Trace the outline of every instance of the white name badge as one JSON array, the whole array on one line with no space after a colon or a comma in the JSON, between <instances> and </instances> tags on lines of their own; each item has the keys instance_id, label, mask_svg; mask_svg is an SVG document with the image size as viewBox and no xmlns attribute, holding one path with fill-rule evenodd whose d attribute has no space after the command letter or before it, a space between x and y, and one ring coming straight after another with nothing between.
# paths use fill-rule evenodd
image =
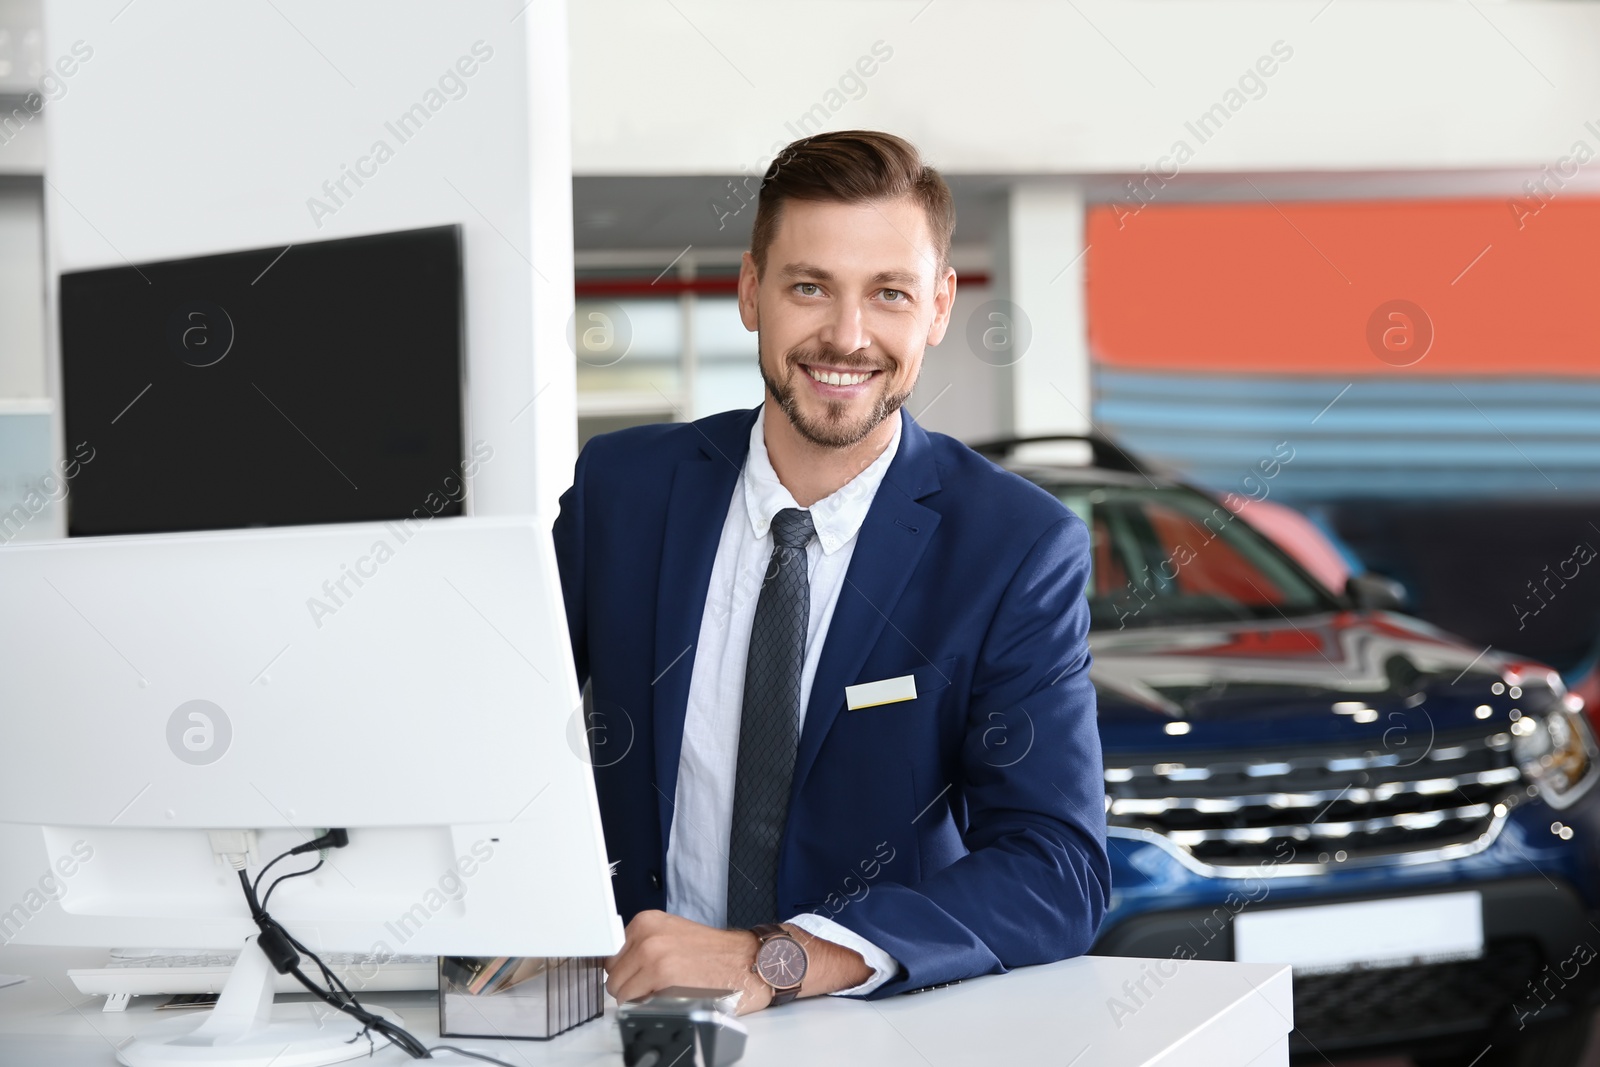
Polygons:
<instances>
[{"instance_id":1,"label":"white name badge","mask_svg":"<svg viewBox=\"0 0 1600 1067\"><path fill-rule=\"evenodd\" d=\"M847 708L857 710L897 702L913 700L917 697L914 675L908 675L894 678L846 687Z\"/></svg>"}]
</instances>

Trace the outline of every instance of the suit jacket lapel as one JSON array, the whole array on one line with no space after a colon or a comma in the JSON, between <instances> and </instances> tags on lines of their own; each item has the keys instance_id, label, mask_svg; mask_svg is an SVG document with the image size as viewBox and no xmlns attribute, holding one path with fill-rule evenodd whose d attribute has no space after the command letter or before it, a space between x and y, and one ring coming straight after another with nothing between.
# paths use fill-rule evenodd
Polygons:
<instances>
[{"instance_id":1,"label":"suit jacket lapel","mask_svg":"<svg viewBox=\"0 0 1600 1067\"><path fill-rule=\"evenodd\" d=\"M739 418L709 419L695 424L702 432L701 456L683 461L676 468L666 517L657 595L652 700L660 834L663 858L668 846L691 674L708 588L728 504L747 455L750 430L756 416L756 409Z\"/></svg>"},{"instance_id":2,"label":"suit jacket lapel","mask_svg":"<svg viewBox=\"0 0 1600 1067\"><path fill-rule=\"evenodd\" d=\"M893 609L910 580L941 518L938 513L916 501L937 491L940 485L926 432L905 413L899 450L887 471L862 526L830 624L814 679L798 746L791 795L791 811L827 733L844 703L844 687L855 682L868 656L881 637ZM908 658L919 654L908 647Z\"/></svg>"}]
</instances>

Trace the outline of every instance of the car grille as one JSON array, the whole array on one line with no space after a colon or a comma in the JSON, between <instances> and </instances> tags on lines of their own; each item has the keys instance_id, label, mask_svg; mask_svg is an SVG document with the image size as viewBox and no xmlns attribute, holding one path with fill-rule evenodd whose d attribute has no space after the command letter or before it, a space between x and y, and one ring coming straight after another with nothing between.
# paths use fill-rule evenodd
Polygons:
<instances>
[{"instance_id":1,"label":"car grille","mask_svg":"<svg viewBox=\"0 0 1600 1067\"><path fill-rule=\"evenodd\" d=\"M1523 775L1511 757L1509 736L1504 733L1437 739L1423 751L1386 751L1380 747L1279 751L1262 750L1135 756L1107 753L1107 817L1112 826L1152 832L1201 862L1215 866L1318 862L1351 863L1398 854L1485 843L1523 792Z\"/></svg>"},{"instance_id":2,"label":"car grille","mask_svg":"<svg viewBox=\"0 0 1600 1067\"><path fill-rule=\"evenodd\" d=\"M1447 963L1380 969L1364 969L1294 977L1294 1031L1290 1038L1291 1052L1305 1056L1309 1062L1325 1062L1320 1055L1406 1042L1426 1042L1429 1047L1452 1035L1477 1034L1513 1015L1513 1005L1521 1000L1524 1012L1542 1008L1551 991L1531 993L1527 984L1545 962L1537 942L1525 937L1489 942L1481 958ZM1466 1063L1483 1048L1481 1039L1464 1046L1469 1051L1459 1062Z\"/></svg>"}]
</instances>

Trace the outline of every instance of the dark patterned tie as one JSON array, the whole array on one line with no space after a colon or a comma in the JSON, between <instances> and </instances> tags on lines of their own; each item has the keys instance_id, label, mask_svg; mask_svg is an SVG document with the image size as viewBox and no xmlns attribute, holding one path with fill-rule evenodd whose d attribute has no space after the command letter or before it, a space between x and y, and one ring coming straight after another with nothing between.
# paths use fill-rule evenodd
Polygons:
<instances>
[{"instance_id":1,"label":"dark patterned tie","mask_svg":"<svg viewBox=\"0 0 1600 1067\"><path fill-rule=\"evenodd\" d=\"M777 513L771 524L774 546L755 609L746 668L729 847L729 872L726 926L736 929L777 921L776 881L779 843L785 824L799 731L801 680L809 618L809 585L806 546L815 534L809 511L787 508Z\"/></svg>"}]
</instances>

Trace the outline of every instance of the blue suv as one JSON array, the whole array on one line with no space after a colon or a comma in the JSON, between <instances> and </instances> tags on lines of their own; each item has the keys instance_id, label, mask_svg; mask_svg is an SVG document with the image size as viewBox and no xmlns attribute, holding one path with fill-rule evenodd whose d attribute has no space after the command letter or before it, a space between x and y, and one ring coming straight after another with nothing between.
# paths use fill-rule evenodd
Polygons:
<instances>
[{"instance_id":1,"label":"blue suv","mask_svg":"<svg viewBox=\"0 0 1600 1067\"><path fill-rule=\"evenodd\" d=\"M1085 521L1092 533L1091 644L1103 746L1114 894L1094 952L1139 957L1282 960L1296 964L1294 1059L1325 1064L1333 1054L1405 1053L1427 1066L1577 1065L1589 1036L1599 942L1600 755L1579 701L1547 666L1461 640L1402 612L1392 585L1366 574L1333 591L1217 499L1139 462L1102 437L1059 438L1093 449L1089 464L1023 459L1040 439L977 446L980 451L1052 492Z\"/></svg>"}]
</instances>

